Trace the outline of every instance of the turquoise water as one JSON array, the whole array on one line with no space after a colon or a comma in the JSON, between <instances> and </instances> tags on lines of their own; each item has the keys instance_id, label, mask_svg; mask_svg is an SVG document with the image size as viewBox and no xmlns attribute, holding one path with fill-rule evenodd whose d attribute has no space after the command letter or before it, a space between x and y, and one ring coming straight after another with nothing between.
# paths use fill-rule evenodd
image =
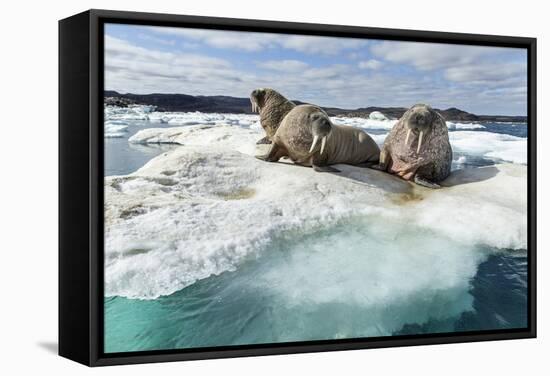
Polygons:
<instances>
[{"instance_id":1,"label":"turquoise water","mask_svg":"<svg viewBox=\"0 0 550 376\"><path fill-rule=\"evenodd\" d=\"M526 256L524 251L500 251L479 247L467 249L462 245L427 231L420 238L415 228L395 234L369 219L356 219L307 235L288 234L276 240L257 257L248 260L235 271L207 278L171 295L152 300L137 300L115 297L105 298L105 352L115 352L315 340L445 332L485 329L520 328L526 326Z\"/></svg>"}]
</instances>

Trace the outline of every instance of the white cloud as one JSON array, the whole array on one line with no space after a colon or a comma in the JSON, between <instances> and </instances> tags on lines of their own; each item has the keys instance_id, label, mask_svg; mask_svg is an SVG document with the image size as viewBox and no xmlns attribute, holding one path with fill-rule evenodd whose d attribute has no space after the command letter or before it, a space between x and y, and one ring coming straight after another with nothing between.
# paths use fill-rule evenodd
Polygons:
<instances>
[{"instance_id":1,"label":"white cloud","mask_svg":"<svg viewBox=\"0 0 550 376\"><path fill-rule=\"evenodd\" d=\"M141 33L137 35L140 39L155 43L161 45L170 46L174 46L176 43L176 41L172 39L157 38L148 34L142 33Z\"/></svg>"},{"instance_id":2,"label":"white cloud","mask_svg":"<svg viewBox=\"0 0 550 376\"><path fill-rule=\"evenodd\" d=\"M164 52L132 45L126 41L108 36L105 36L105 89L119 90L123 92L144 93L158 92L210 94L214 92L222 92L232 85L243 81L246 75L234 69L228 61L198 54Z\"/></svg>"},{"instance_id":3,"label":"white cloud","mask_svg":"<svg viewBox=\"0 0 550 376\"><path fill-rule=\"evenodd\" d=\"M495 47L408 42L381 42L371 47L371 52L377 57L392 63L412 66L425 75L435 81L440 73L449 83L449 90L454 90L453 85L459 85L470 98L472 105L476 99L480 104L503 107L508 103L516 103L520 100L523 104L521 112L525 112L526 100L527 72L527 60L526 53L516 49ZM514 59L509 58L513 51Z\"/></svg>"},{"instance_id":4,"label":"white cloud","mask_svg":"<svg viewBox=\"0 0 550 376\"><path fill-rule=\"evenodd\" d=\"M505 82L514 77L526 77L526 65L517 63L488 63L486 64L474 64L450 67L445 70L445 77L450 80L458 82L464 82L477 83L481 82L485 83L498 81Z\"/></svg>"},{"instance_id":5,"label":"white cloud","mask_svg":"<svg viewBox=\"0 0 550 376\"><path fill-rule=\"evenodd\" d=\"M302 61L296 60L268 60L270 61L258 62L257 64L259 67L272 70L283 72L297 72L302 71L308 68L308 64Z\"/></svg>"},{"instance_id":6,"label":"white cloud","mask_svg":"<svg viewBox=\"0 0 550 376\"><path fill-rule=\"evenodd\" d=\"M332 37L306 36L298 36L294 35L290 36L280 35L278 42L282 47L305 53L312 54L335 55L345 50L356 49L364 46L368 43L364 40L356 39L349 39Z\"/></svg>"},{"instance_id":7,"label":"white cloud","mask_svg":"<svg viewBox=\"0 0 550 376\"><path fill-rule=\"evenodd\" d=\"M413 66L420 70L428 70L441 69L461 65L474 63L484 56L505 52L500 48L490 48L479 46L467 46L444 44L440 44L413 42L391 42L387 41L376 44L371 47L371 51L377 56L391 62L398 63L408 64Z\"/></svg>"},{"instance_id":8,"label":"white cloud","mask_svg":"<svg viewBox=\"0 0 550 376\"><path fill-rule=\"evenodd\" d=\"M105 64L114 64L121 63L125 65L135 62L141 62L147 64L160 64L165 67L169 65L173 66L172 69L178 65L186 66L203 67L206 65L216 68L227 68L231 66L230 63L222 59L197 54L165 52L152 49L148 49L131 44L127 41L106 35L104 41L105 53L108 58Z\"/></svg>"},{"instance_id":9,"label":"white cloud","mask_svg":"<svg viewBox=\"0 0 550 376\"><path fill-rule=\"evenodd\" d=\"M179 36L188 39L205 43L210 46L218 48L243 50L252 52L261 50L267 48L273 44L272 38L268 35L257 33L250 33L231 31L208 30L200 29L181 28L161 27L149 27L150 30L157 33Z\"/></svg>"},{"instance_id":10,"label":"white cloud","mask_svg":"<svg viewBox=\"0 0 550 376\"><path fill-rule=\"evenodd\" d=\"M512 76L526 76L526 55L523 63L505 61L504 56L510 53L511 48L458 45L410 42L382 42L370 47L373 54L388 61L393 63L410 65L421 71L432 71L441 70L448 80L465 83L506 80Z\"/></svg>"},{"instance_id":11,"label":"white cloud","mask_svg":"<svg viewBox=\"0 0 550 376\"><path fill-rule=\"evenodd\" d=\"M146 27L151 31L158 33L183 37L190 40L199 41L212 47L228 49L242 50L250 52L254 52L276 47L288 49L308 54L335 55L345 50L357 49L366 45L367 41L359 39L355 39L331 37L308 36L262 33L231 31L196 29L164 27Z\"/></svg>"},{"instance_id":12,"label":"white cloud","mask_svg":"<svg viewBox=\"0 0 550 376\"><path fill-rule=\"evenodd\" d=\"M384 64L380 61L375 59L369 59L371 60L363 61L362 61L358 63L358 67L362 69L369 69L376 70L382 67L383 65Z\"/></svg>"},{"instance_id":13,"label":"white cloud","mask_svg":"<svg viewBox=\"0 0 550 376\"><path fill-rule=\"evenodd\" d=\"M521 83L522 75L518 73L521 67L498 72L488 72L481 68L473 69L466 65L445 68L449 77L437 77L431 70L419 75L395 75L386 70L370 70L367 74L357 68L357 62L314 67L301 60L273 60L256 62L264 69L258 72L233 65L230 61L201 54L181 51L166 52L143 48L120 39L105 36L105 89L122 92L143 93L178 93L194 95L226 95L246 98L252 90L259 87L272 87L289 98L326 106L349 108L365 107L374 105L387 106L410 106L418 102L425 102L440 108L456 107L477 113L488 112L506 114L519 114L525 111L526 98L525 85ZM491 78L491 74L512 76L476 84L481 76ZM460 84L461 80L467 80L471 85Z\"/></svg>"}]
</instances>

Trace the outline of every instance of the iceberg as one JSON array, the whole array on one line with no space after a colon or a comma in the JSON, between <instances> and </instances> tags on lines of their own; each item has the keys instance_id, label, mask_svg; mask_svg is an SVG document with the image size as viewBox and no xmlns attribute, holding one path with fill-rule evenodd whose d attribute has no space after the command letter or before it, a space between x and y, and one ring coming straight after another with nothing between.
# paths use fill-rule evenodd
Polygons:
<instances>
[{"instance_id":1,"label":"iceberg","mask_svg":"<svg viewBox=\"0 0 550 376\"><path fill-rule=\"evenodd\" d=\"M123 137L127 131L128 127L128 123L124 121L120 120L108 120L104 122L104 137L110 138L114 138Z\"/></svg>"},{"instance_id":2,"label":"iceberg","mask_svg":"<svg viewBox=\"0 0 550 376\"><path fill-rule=\"evenodd\" d=\"M501 161L523 164L527 164L527 138L523 138L505 134L501 134L482 131L461 131L459 132L450 132L449 136L453 151L463 152L471 154L495 159Z\"/></svg>"},{"instance_id":3,"label":"iceberg","mask_svg":"<svg viewBox=\"0 0 550 376\"><path fill-rule=\"evenodd\" d=\"M175 126L198 125L230 125L244 127L249 127L260 121L258 115L238 114L203 113L201 112L153 112L148 115L151 122L167 123Z\"/></svg>"},{"instance_id":4,"label":"iceberg","mask_svg":"<svg viewBox=\"0 0 550 376\"><path fill-rule=\"evenodd\" d=\"M212 149L224 149L235 150L245 154L252 155L256 154L256 147L255 143L262 137L261 132L245 128L226 125L197 125L190 126L163 128L150 128L139 131L128 139L129 142L135 144L174 144L200 146L207 146Z\"/></svg>"},{"instance_id":5,"label":"iceberg","mask_svg":"<svg viewBox=\"0 0 550 376\"><path fill-rule=\"evenodd\" d=\"M485 129L486 127L478 123L458 123L447 121L446 124L449 130L459 130L478 129Z\"/></svg>"},{"instance_id":6,"label":"iceberg","mask_svg":"<svg viewBox=\"0 0 550 376\"><path fill-rule=\"evenodd\" d=\"M135 105L127 107L121 107L106 105L108 106L104 106L104 118L106 121L113 120L125 120L129 121L138 120L149 120L149 113L154 110L154 106L140 105Z\"/></svg>"},{"instance_id":7,"label":"iceberg","mask_svg":"<svg viewBox=\"0 0 550 376\"><path fill-rule=\"evenodd\" d=\"M374 111L369 114L369 119L374 120L388 120L388 118L382 113L378 111Z\"/></svg>"},{"instance_id":8,"label":"iceberg","mask_svg":"<svg viewBox=\"0 0 550 376\"><path fill-rule=\"evenodd\" d=\"M397 120L382 119L378 119L368 118L368 119L357 117L352 117L339 116L335 117L330 117L334 124L351 126L363 129L367 131L370 130L390 130L397 122Z\"/></svg>"}]
</instances>

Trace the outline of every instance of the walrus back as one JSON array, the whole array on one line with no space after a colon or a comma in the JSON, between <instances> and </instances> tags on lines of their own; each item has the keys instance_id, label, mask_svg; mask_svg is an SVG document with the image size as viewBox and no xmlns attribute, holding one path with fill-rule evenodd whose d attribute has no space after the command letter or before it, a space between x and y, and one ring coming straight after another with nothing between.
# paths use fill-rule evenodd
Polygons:
<instances>
[{"instance_id":1,"label":"walrus back","mask_svg":"<svg viewBox=\"0 0 550 376\"><path fill-rule=\"evenodd\" d=\"M285 115L273 138L274 142L284 147L288 152L289 157L295 162L299 162L308 160L310 156L309 149L312 142L312 137L311 128L308 124L308 116L312 113L322 110L315 106L309 105L299 105L294 107Z\"/></svg>"},{"instance_id":2,"label":"walrus back","mask_svg":"<svg viewBox=\"0 0 550 376\"><path fill-rule=\"evenodd\" d=\"M375 163L379 161L380 150L375 141L365 132L361 130L350 126L340 125L333 125L332 131L327 141L327 149L329 157L328 164L336 164L340 163L349 164L359 164L367 162L371 162Z\"/></svg>"},{"instance_id":3,"label":"walrus back","mask_svg":"<svg viewBox=\"0 0 550 376\"><path fill-rule=\"evenodd\" d=\"M260 122L266 133L267 138L271 140L272 139L284 118L296 105L281 95L277 93L277 95L271 95L266 101L266 103L260 112Z\"/></svg>"}]
</instances>

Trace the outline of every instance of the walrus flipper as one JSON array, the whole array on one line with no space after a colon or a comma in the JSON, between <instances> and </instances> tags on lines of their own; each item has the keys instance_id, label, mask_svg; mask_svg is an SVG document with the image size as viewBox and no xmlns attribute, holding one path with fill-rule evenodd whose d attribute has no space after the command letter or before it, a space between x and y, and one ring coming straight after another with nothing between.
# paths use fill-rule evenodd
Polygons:
<instances>
[{"instance_id":1,"label":"walrus flipper","mask_svg":"<svg viewBox=\"0 0 550 376\"><path fill-rule=\"evenodd\" d=\"M264 144L270 144L273 142L266 136L256 142L257 145Z\"/></svg>"},{"instance_id":2,"label":"walrus flipper","mask_svg":"<svg viewBox=\"0 0 550 376\"><path fill-rule=\"evenodd\" d=\"M374 164L370 166L367 166L367 167L381 171L387 171L391 161L391 156L387 149L388 148L384 145L381 150L378 164Z\"/></svg>"},{"instance_id":3,"label":"walrus flipper","mask_svg":"<svg viewBox=\"0 0 550 376\"><path fill-rule=\"evenodd\" d=\"M365 168L380 169L380 165L379 162L364 162L356 164L353 166Z\"/></svg>"},{"instance_id":4,"label":"walrus flipper","mask_svg":"<svg viewBox=\"0 0 550 376\"><path fill-rule=\"evenodd\" d=\"M415 175L414 180L415 183L421 186L422 186L433 189L438 189L442 187L438 184L425 179L417 175Z\"/></svg>"},{"instance_id":5,"label":"walrus flipper","mask_svg":"<svg viewBox=\"0 0 550 376\"><path fill-rule=\"evenodd\" d=\"M254 156L258 159L269 162L276 162L281 158L287 155L286 149L280 146L275 143L272 143L270 149L268 153L264 155L260 155Z\"/></svg>"},{"instance_id":6,"label":"walrus flipper","mask_svg":"<svg viewBox=\"0 0 550 376\"><path fill-rule=\"evenodd\" d=\"M328 166L322 166L312 165L314 171L319 172L332 172L337 173L341 172L341 171L333 167L326 165Z\"/></svg>"}]
</instances>

